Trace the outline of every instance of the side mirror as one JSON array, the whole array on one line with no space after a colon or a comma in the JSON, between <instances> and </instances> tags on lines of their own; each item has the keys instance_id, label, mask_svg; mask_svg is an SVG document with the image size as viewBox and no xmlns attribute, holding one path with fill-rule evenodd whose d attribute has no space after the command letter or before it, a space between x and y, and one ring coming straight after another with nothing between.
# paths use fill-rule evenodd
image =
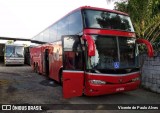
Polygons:
<instances>
[{"instance_id":1,"label":"side mirror","mask_svg":"<svg viewBox=\"0 0 160 113\"><path fill-rule=\"evenodd\" d=\"M137 39L136 42L141 44L141 43L146 45L148 51L148 55L149 57L153 57L154 53L153 47L152 47L151 43L147 40L140 38L141 39Z\"/></svg>"},{"instance_id":2,"label":"side mirror","mask_svg":"<svg viewBox=\"0 0 160 113\"><path fill-rule=\"evenodd\" d=\"M83 40L84 39L87 41L88 45L88 56L95 56L95 45L94 41L91 36L87 35L83 36Z\"/></svg>"}]
</instances>

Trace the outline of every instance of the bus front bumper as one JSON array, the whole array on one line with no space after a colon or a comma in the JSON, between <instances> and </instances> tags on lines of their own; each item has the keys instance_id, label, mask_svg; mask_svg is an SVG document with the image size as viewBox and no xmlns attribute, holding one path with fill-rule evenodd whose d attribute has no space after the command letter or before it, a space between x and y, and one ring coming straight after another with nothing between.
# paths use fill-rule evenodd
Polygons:
<instances>
[{"instance_id":1,"label":"bus front bumper","mask_svg":"<svg viewBox=\"0 0 160 113\"><path fill-rule=\"evenodd\" d=\"M110 84L100 85L96 85L88 83L84 91L84 94L88 96L95 96L109 94L118 93L127 91L134 90L138 88L140 84L140 79L139 81L126 83L124 84Z\"/></svg>"},{"instance_id":2,"label":"bus front bumper","mask_svg":"<svg viewBox=\"0 0 160 113\"><path fill-rule=\"evenodd\" d=\"M24 59L8 59L10 60L5 60L5 65L14 65L18 64L19 65L23 65L24 63Z\"/></svg>"}]
</instances>

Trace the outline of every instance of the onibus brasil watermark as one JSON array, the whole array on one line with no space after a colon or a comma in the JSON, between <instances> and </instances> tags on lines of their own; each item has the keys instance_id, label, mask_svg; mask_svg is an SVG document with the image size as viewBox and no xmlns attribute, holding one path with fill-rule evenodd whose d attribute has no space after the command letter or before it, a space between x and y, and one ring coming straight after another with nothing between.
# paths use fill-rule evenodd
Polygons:
<instances>
[{"instance_id":1,"label":"onibus brasil watermark","mask_svg":"<svg viewBox=\"0 0 160 113\"><path fill-rule=\"evenodd\" d=\"M33 106L27 105L2 105L2 110L8 111L12 110L13 111L17 110L22 111L41 111L42 110L42 106L39 106L35 105L37 106L31 105Z\"/></svg>"}]
</instances>

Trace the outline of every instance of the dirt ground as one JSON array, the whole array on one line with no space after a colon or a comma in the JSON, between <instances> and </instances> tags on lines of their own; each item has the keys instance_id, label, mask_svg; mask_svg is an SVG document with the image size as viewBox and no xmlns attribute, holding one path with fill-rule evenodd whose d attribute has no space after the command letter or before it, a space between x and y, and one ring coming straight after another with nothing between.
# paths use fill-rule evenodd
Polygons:
<instances>
[{"instance_id":1,"label":"dirt ground","mask_svg":"<svg viewBox=\"0 0 160 113\"><path fill-rule=\"evenodd\" d=\"M42 75L39 75L33 72L30 66L25 65L23 66L4 66L2 63L0 66L0 104L21 104L26 105L39 104L43 106L43 111L37 111L35 112L52 113L72 113L76 112L81 113L94 113L98 112L103 113L132 113L136 112L145 113L159 113L160 111L158 110L138 110L140 111L134 110L110 110L100 109L104 106L106 107L111 105L120 104L126 105L139 104L152 104L156 105L160 107L160 94L154 93L141 88L138 89L134 91L127 92L116 94L106 95L102 96L90 97L85 96L77 97L69 99L64 99L62 95L62 88L59 84L54 81L47 78ZM16 113L23 112L21 111L0 111L0 112L5 113L7 112ZM60 105L60 109L53 107L57 105ZM34 111L22 111L29 113ZM88 110L86 110L86 106L88 106ZM65 110L69 108L67 107L71 107L69 110ZM70 105L73 105L72 108ZM54 109L49 109L52 108Z\"/></svg>"}]
</instances>

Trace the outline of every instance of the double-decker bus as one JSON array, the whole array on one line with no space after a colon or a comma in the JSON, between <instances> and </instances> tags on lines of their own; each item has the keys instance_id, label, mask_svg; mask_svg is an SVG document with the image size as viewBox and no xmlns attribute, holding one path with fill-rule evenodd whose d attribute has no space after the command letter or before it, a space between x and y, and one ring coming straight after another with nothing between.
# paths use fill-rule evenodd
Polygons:
<instances>
[{"instance_id":1,"label":"double-decker bus","mask_svg":"<svg viewBox=\"0 0 160 113\"><path fill-rule=\"evenodd\" d=\"M143 39L136 39L135 32L129 16L125 13L117 11L87 6L85 6L74 10L52 25L31 39L36 40L47 42L49 44L46 44L31 48L30 52L31 56L31 65L34 70L39 73L46 75L50 78L62 83L63 94L64 98L69 98L77 96L84 94L88 96L94 96L107 94L116 93L127 91L134 90L138 88L140 84L140 70L139 57L138 44L145 44L148 50L148 54L151 58L153 55L153 49L151 44L147 40Z\"/></svg>"},{"instance_id":2,"label":"double-decker bus","mask_svg":"<svg viewBox=\"0 0 160 113\"><path fill-rule=\"evenodd\" d=\"M5 44L4 55L5 53L4 58L4 64L7 65L23 65L24 63L24 46L23 45L15 44Z\"/></svg>"}]
</instances>

